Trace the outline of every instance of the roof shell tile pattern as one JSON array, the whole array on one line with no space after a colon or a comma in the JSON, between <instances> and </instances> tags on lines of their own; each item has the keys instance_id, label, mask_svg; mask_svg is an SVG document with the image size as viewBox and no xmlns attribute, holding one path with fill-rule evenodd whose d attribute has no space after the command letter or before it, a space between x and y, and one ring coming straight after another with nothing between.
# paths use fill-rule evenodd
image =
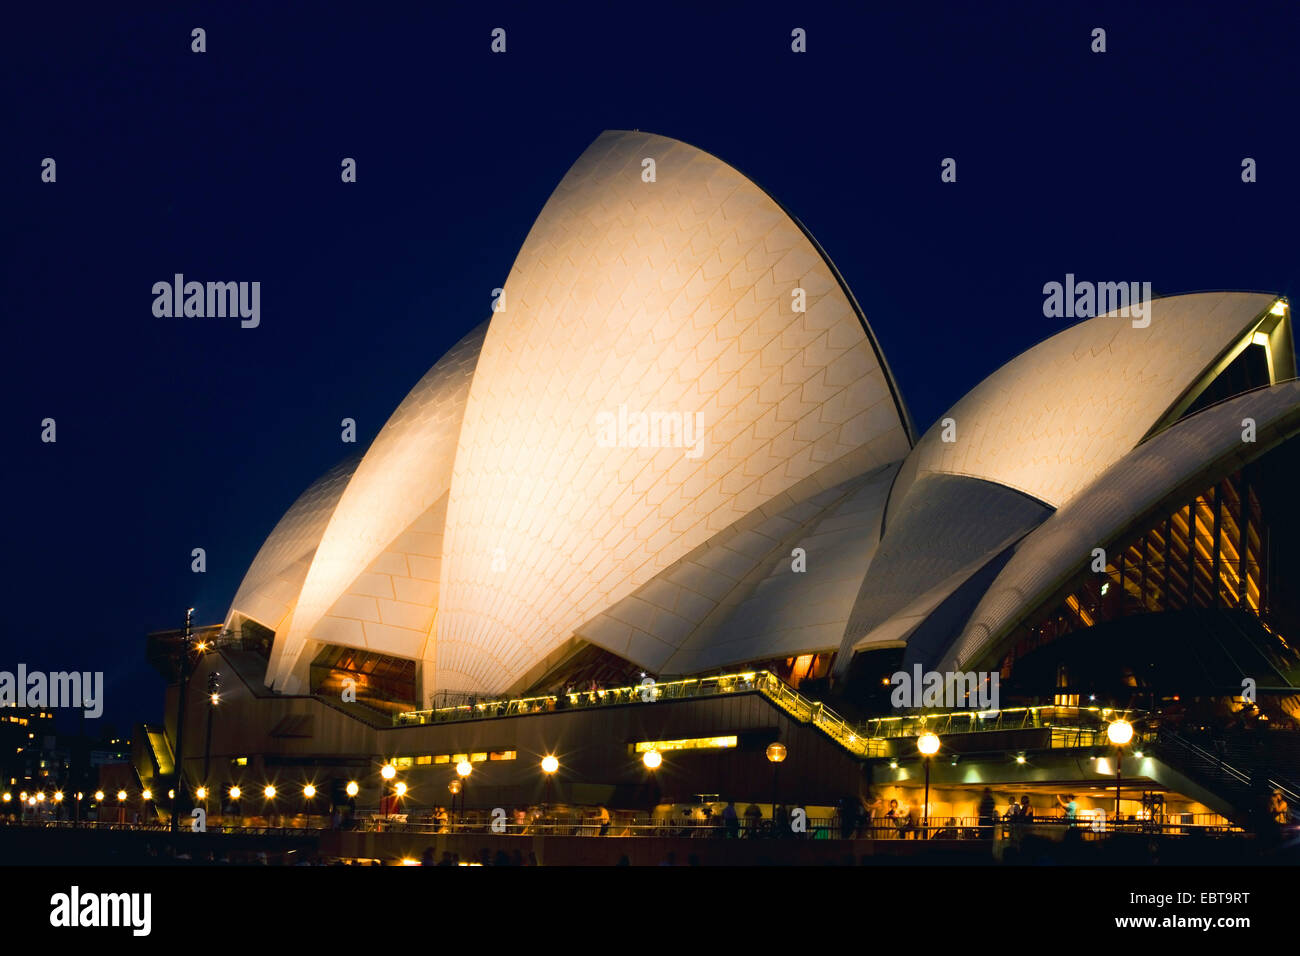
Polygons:
<instances>
[{"instance_id":1,"label":"roof shell tile pattern","mask_svg":"<svg viewBox=\"0 0 1300 956\"><path fill-rule=\"evenodd\" d=\"M779 509L776 500L730 526L665 569L652 580L577 629L580 636L657 674L689 674L763 658L837 648L877 537L889 483L898 467L895 463ZM793 549L803 549L803 570L794 571Z\"/></svg>"},{"instance_id":2,"label":"roof shell tile pattern","mask_svg":"<svg viewBox=\"0 0 1300 956\"><path fill-rule=\"evenodd\" d=\"M439 688L501 691L599 611L619 601L710 537L801 482L809 494L903 457L910 443L892 388L855 309L829 265L779 205L733 169L693 147L648 133L603 133L566 175L531 230L506 283L507 310L494 316L470 393L452 484L437 631ZM621 410L699 415L705 431L697 458L680 447L601 447L598 416ZM795 288L806 290L807 312L793 312ZM642 179L645 158L656 160L655 182Z\"/></svg>"},{"instance_id":3,"label":"roof shell tile pattern","mask_svg":"<svg viewBox=\"0 0 1300 956\"><path fill-rule=\"evenodd\" d=\"M1058 508L1141 441L1178 401L1267 311L1277 297L1260 293L1220 292L1163 297L1150 303L1150 325L1133 328L1134 319L1114 312L1072 325L1013 359L976 386L921 438L903 466L890 502L887 521L906 499L917 479L927 474L967 475L1006 485ZM943 441L943 419L955 421L956 441Z\"/></svg>"}]
</instances>

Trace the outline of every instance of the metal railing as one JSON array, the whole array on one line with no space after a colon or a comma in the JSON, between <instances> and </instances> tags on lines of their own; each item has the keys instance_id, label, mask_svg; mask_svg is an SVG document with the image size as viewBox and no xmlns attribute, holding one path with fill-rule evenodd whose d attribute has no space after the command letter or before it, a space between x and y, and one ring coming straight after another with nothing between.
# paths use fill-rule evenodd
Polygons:
<instances>
[{"instance_id":1,"label":"metal railing","mask_svg":"<svg viewBox=\"0 0 1300 956\"><path fill-rule=\"evenodd\" d=\"M412 821L401 816L358 815L346 829L360 832L432 835L630 837L670 839L770 839L775 836L786 839L925 840L971 840L1012 839L1031 834L1073 829L1093 837L1115 832L1171 836L1244 833L1242 828L1213 813L1172 814L1155 818L1117 820L1084 812L1071 822L1058 811L1035 816L1031 821L1003 818L992 820L975 817L933 817L927 824L910 816L859 818L847 824L838 817L806 817L799 831L792 829L787 818L775 829L770 818L740 818L732 828L717 816L711 820L685 819L619 812L606 823L587 813L547 813L522 822L495 820L485 813L472 811L448 819ZM34 829L86 829L170 834L167 824L138 824L85 821L14 821L6 825ZM332 829L326 826L235 825L213 825L204 832L230 836L307 837Z\"/></svg>"},{"instance_id":2,"label":"metal railing","mask_svg":"<svg viewBox=\"0 0 1300 956\"><path fill-rule=\"evenodd\" d=\"M864 722L861 732L866 736L883 739L914 737L927 731L943 736L947 735L1045 728L1074 732L1074 743L1063 743L1068 738L1063 734L1053 734L1053 746L1093 746L1106 744L1105 733L1107 724L1122 713L1110 709L1093 706L1040 705L1008 708L994 711L961 711L877 717ZM1144 712L1124 711L1121 715L1132 722L1145 716Z\"/></svg>"},{"instance_id":3,"label":"metal railing","mask_svg":"<svg viewBox=\"0 0 1300 956\"><path fill-rule=\"evenodd\" d=\"M888 755L888 745L882 740L873 740L821 703L802 696L769 671L760 670L724 675L660 682L649 680L638 685L502 700L487 700L428 710L403 712L394 716L393 725L404 726L526 715L618 705L649 703L756 692L761 694L797 720L815 725L842 746L859 756L874 757Z\"/></svg>"}]
</instances>

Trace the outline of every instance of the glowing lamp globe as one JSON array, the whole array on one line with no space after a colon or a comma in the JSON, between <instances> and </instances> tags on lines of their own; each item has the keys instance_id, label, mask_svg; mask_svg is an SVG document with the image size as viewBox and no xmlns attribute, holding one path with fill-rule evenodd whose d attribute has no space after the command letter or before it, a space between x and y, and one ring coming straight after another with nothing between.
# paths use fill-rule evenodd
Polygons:
<instances>
[{"instance_id":1,"label":"glowing lamp globe","mask_svg":"<svg viewBox=\"0 0 1300 956\"><path fill-rule=\"evenodd\" d=\"M1125 720L1121 719L1115 721L1108 725L1107 731L1107 735L1111 743L1117 746L1123 746L1127 744L1131 741L1133 734L1133 728L1132 724Z\"/></svg>"}]
</instances>

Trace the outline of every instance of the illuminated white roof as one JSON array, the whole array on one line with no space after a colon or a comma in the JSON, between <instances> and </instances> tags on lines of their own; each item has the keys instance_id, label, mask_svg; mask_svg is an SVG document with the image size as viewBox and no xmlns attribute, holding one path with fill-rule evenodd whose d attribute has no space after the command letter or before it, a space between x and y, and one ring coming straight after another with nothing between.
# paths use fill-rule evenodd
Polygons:
<instances>
[{"instance_id":1,"label":"illuminated white roof","mask_svg":"<svg viewBox=\"0 0 1300 956\"><path fill-rule=\"evenodd\" d=\"M600 611L621 600L727 526L794 488L803 497L903 457L910 445L895 395L862 321L830 266L800 228L773 200L729 166L691 146L647 133L611 132L601 135L571 169L541 212L505 284L507 310L493 316L470 393L448 506L437 637L437 686L448 689L503 691ZM695 458L682 447L638 447L630 430L618 447L601 446L602 414L616 417L628 413L700 416L704 435ZM796 288L806 294L806 312L793 312ZM643 180L646 158L655 163L655 182Z\"/></svg>"},{"instance_id":2,"label":"illuminated white roof","mask_svg":"<svg viewBox=\"0 0 1300 956\"><path fill-rule=\"evenodd\" d=\"M236 612L273 630L278 629L296 601L312 557L333 511L360 459L354 456L331 469L310 485L288 509L263 543L238 588L226 620Z\"/></svg>"},{"instance_id":3,"label":"illuminated white roof","mask_svg":"<svg viewBox=\"0 0 1300 956\"><path fill-rule=\"evenodd\" d=\"M1300 382L1292 381L1253 391L1210 407L1174 425L1134 449L1027 537L989 588L938 669L965 670L982 655L989 653L1020 619L1040 607L1087 565L1093 548L1110 545L1127 534L1137 532L1147 516L1166 506L1172 508L1300 431ZM1243 419L1255 420L1256 442L1243 442Z\"/></svg>"},{"instance_id":4,"label":"illuminated white roof","mask_svg":"<svg viewBox=\"0 0 1300 956\"><path fill-rule=\"evenodd\" d=\"M284 687L309 637L314 641L364 648L407 658L423 659L437 604L443 527L454 456L469 387L487 326L485 322L462 339L415 385L374 440L339 499L311 563L289 629L278 642L273 681Z\"/></svg>"},{"instance_id":5,"label":"illuminated white roof","mask_svg":"<svg viewBox=\"0 0 1300 956\"><path fill-rule=\"evenodd\" d=\"M920 439L904 465L889 503L889 521L918 478L927 474L965 475L1003 484L1057 508L1133 448L1180 403L1251 330L1277 299L1272 294L1217 292L1159 298L1150 303L1150 326L1134 329L1133 319L1113 312L1069 327L1010 361L969 392ZM943 420L955 421L956 441L943 442Z\"/></svg>"}]
</instances>

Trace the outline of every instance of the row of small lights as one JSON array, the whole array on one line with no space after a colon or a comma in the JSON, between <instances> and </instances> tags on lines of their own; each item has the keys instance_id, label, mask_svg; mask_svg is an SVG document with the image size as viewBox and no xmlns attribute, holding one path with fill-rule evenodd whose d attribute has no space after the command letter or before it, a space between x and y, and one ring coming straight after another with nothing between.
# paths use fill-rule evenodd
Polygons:
<instances>
[{"instance_id":1,"label":"row of small lights","mask_svg":"<svg viewBox=\"0 0 1300 956\"><path fill-rule=\"evenodd\" d=\"M643 763L649 770L657 769L662 763L662 756L657 750L649 750L643 756ZM541 770L550 776L559 770L559 761L554 755L547 755L541 762ZM469 777L473 769L470 761L459 761L456 767L457 775L462 778ZM20 802L28 802L33 806L45 799L43 791L31 797L24 791L20 795ZM392 781L398 771L392 763L382 766L381 775L385 781ZM354 797L361 791L357 781L350 781L346 787L347 796ZM238 785L232 785L227 792L232 801L240 799L243 792ZM406 795L408 789L406 783L398 781L394 786L394 791L399 798ZM276 786L268 784L263 790L263 795L268 799L275 798L278 792ZM308 799L314 798L317 792L313 784L303 786L303 796ZM206 799L209 792L205 786L196 787L195 796L201 800ZM142 800L152 800L152 791L145 789L141 794ZM128 798L125 790L116 793L120 803ZM65 795L60 791L53 795L54 802L61 802ZM102 801L105 795L101 790L94 794L95 801ZM11 793L4 793L3 802L11 802ZM82 793L77 793L77 800L82 799Z\"/></svg>"},{"instance_id":2,"label":"row of small lights","mask_svg":"<svg viewBox=\"0 0 1300 956\"><path fill-rule=\"evenodd\" d=\"M33 806L46 801L46 794L42 791L30 796L25 790L19 793L19 802ZM53 802L60 803L64 800L65 796L62 791L55 791L52 795ZM126 790L119 790L116 795L118 802L124 802L128 797ZM96 791L93 795L95 802L102 802L105 798L104 791ZM147 789L141 792L142 799L147 801L152 799L152 792ZM2 799L5 804L13 801L11 792L4 792ZM78 792L75 797L78 802L84 798L83 792Z\"/></svg>"}]
</instances>

